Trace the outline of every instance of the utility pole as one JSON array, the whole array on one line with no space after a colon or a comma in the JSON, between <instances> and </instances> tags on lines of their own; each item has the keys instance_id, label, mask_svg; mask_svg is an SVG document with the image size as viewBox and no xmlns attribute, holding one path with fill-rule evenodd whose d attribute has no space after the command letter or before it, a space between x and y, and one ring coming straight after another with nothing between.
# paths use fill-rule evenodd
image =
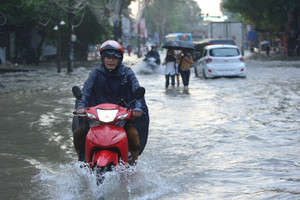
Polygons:
<instances>
[{"instance_id":1,"label":"utility pole","mask_svg":"<svg viewBox=\"0 0 300 200\"><path fill-rule=\"evenodd\" d=\"M140 30L140 21L138 24L138 53L137 54L138 58L142 57L141 47L141 43Z\"/></svg>"},{"instance_id":2,"label":"utility pole","mask_svg":"<svg viewBox=\"0 0 300 200\"><path fill-rule=\"evenodd\" d=\"M120 43L124 42L122 40L122 20L121 11L122 13L123 0L121 2L120 8L118 12L118 18L114 23L114 40L118 41Z\"/></svg>"},{"instance_id":3,"label":"utility pole","mask_svg":"<svg viewBox=\"0 0 300 200\"><path fill-rule=\"evenodd\" d=\"M58 26L58 35L57 50L57 72L60 73L61 71L61 28L59 24Z\"/></svg>"},{"instance_id":4,"label":"utility pole","mask_svg":"<svg viewBox=\"0 0 300 200\"><path fill-rule=\"evenodd\" d=\"M67 65L67 72L69 73L73 72L73 68L74 52L74 43L76 39L74 34L74 30L73 26L74 22L74 0L69 0L69 8L70 10L68 14L68 26L69 44L69 53Z\"/></svg>"},{"instance_id":5,"label":"utility pole","mask_svg":"<svg viewBox=\"0 0 300 200\"><path fill-rule=\"evenodd\" d=\"M142 57L141 52L141 45L140 30L140 17L137 22L138 24L137 28L138 30L138 49L137 56L138 58ZM140 0L138 0L138 8L139 12L141 8L141 4Z\"/></svg>"},{"instance_id":6,"label":"utility pole","mask_svg":"<svg viewBox=\"0 0 300 200\"><path fill-rule=\"evenodd\" d=\"M57 31L57 72L60 73L61 71L61 29L64 24L65 26L65 23L62 19L61 21L57 23L57 24L54 28L54 29L52 30Z\"/></svg>"}]
</instances>

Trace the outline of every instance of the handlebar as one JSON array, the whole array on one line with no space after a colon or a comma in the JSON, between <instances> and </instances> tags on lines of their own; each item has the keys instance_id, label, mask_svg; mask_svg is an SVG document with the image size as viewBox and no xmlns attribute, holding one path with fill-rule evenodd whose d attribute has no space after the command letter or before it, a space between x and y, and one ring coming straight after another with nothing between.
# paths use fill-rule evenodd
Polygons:
<instances>
[{"instance_id":1,"label":"handlebar","mask_svg":"<svg viewBox=\"0 0 300 200\"><path fill-rule=\"evenodd\" d=\"M83 114L77 114L73 112L73 116L78 117L85 117L87 115Z\"/></svg>"}]
</instances>

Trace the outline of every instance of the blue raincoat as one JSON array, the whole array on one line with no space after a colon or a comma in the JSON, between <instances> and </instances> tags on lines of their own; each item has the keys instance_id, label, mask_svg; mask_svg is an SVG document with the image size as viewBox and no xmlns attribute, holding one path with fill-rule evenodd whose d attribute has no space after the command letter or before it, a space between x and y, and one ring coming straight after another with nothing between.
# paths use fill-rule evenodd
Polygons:
<instances>
[{"instance_id":1,"label":"blue raincoat","mask_svg":"<svg viewBox=\"0 0 300 200\"><path fill-rule=\"evenodd\" d=\"M134 94L136 89L140 87L139 83L134 73L131 68L127 67L122 64L120 64L116 71L112 73L108 72L102 64L90 73L88 78L84 84L82 94L82 100L78 103L77 108L81 108L92 107L104 103L113 103L122 106L122 100L128 103L134 100ZM143 99L137 100L129 106L134 110L141 111L145 113L141 117L132 119L132 122L138 131L139 135L140 143L140 155L144 149L147 142L149 125L149 119L148 108L146 104L144 97Z\"/></svg>"}]
</instances>

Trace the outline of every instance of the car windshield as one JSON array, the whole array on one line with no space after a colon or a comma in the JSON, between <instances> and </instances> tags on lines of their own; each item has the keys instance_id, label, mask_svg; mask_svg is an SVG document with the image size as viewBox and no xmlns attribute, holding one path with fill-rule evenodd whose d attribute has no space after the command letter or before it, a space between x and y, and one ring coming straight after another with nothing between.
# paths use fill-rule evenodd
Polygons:
<instances>
[{"instance_id":1,"label":"car windshield","mask_svg":"<svg viewBox=\"0 0 300 200\"><path fill-rule=\"evenodd\" d=\"M209 52L210 55L216 57L225 57L238 56L239 54L239 50L235 48L218 48L214 49L211 49Z\"/></svg>"}]
</instances>

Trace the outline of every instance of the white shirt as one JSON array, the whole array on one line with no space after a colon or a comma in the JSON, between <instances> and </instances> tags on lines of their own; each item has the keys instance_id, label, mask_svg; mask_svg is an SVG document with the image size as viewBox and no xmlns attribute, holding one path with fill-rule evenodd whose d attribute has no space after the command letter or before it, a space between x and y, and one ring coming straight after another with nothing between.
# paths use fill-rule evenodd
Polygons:
<instances>
[{"instance_id":1,"label":"white shirt","mask_svg":"<svg viewBox=\"0 0 300 200\"><path fill-rule=\"evenodd\" d=\"M166 63L165 71L165 75L175 75L176 70L174 64L175 62L173 61L169 62ZM176 67L177 67L177 63L176 63Z\"/></svg>"}]
</instances>

